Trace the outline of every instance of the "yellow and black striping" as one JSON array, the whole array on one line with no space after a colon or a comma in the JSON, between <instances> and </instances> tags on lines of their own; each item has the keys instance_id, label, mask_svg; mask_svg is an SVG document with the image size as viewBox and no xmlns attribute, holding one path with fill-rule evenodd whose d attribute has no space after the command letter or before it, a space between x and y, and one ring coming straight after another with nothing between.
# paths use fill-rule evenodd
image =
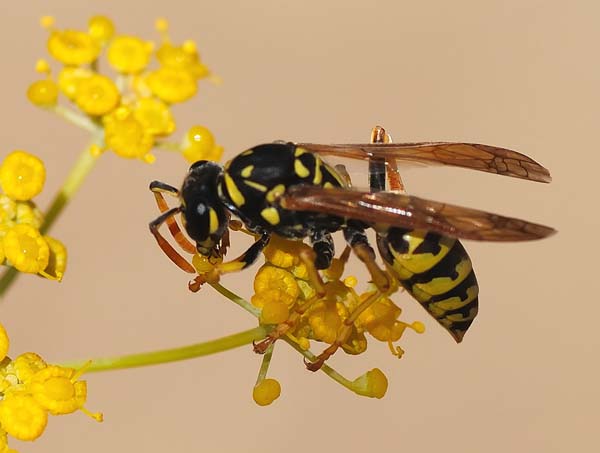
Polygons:
<instances>
[{"instance_id":1,"label":"yellow and black striping","mask_svg":"<svg viewBox=\"0 0 600 453\"><path fill-rule=\"evenodd\" d=\"M402 285L454 338L458 342L462 341L463 336L473 321L478 311L478 285L471 261L460 241L442 235L420 230L412 230L394 227L379 235L378 244L381 255Z\"/></svg>"}]
</instances>

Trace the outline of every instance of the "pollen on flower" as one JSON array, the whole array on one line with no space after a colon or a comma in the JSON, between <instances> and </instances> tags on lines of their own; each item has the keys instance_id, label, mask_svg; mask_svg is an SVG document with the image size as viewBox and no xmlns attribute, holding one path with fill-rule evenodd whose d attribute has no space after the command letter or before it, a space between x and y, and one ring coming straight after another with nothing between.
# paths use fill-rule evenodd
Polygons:
<instances>
[{"instance_id":1,"label":"pollen on flower","mask_svg":"<svg viewBox=\"0 0 600 453\"><path fill-rule=\"evenodd\" d=\"M67 262L67 250L62 242L49 236L44 236L44 239L48 245L50 253L49 256L49 262L45 270L47 274L59 280L61 280L66 270Z\"/></svg>"},{"instance_id":2,"label":"pollen on flower","mask_svg":"<svg viewBox=\"0 0 600 453\"><path fill-rule=\"evenodd\" d=\"M8 335L3 325L0 322L0 363L5 358L8 352L10 343Z\"/></svg>"},{"instance_id":3,"label":"pollen on flower","mask_svg":"<svg viewBox=\"0 0 600 453\"><path fill-rule=\"evenodd\" d=\"M387 391L388 385L388 380L384 373L379 368L374 368L356 379L352 383L352 387L355 392L361 395L369 397L381 399Z\"/></svg>"},{"instance_id":4,"label":"pollen on flower","mask_svg":"<svg viewBox=\"0 0 600 453\"><path fill-rule=\"evenodd\" d=\"M261 324L277 324L285 322L289 318L290 312L287 304L282 301L277 299L268 299L263 303L260 318Z\"/></svg>"},{"instance_id":5,"label":"pollen on flower","mask_svg":"<svg viewBox=\"0 0 600 453\"><path fill-rule=\"evenodd\" d=\"M66 30L62 31L56 30L51 32L47 45L49 53L57 60L65 65L74 66L78 66L90 63L97 59L100 52L100 47L96 41L88 34L77 30Z\"/></svg>"},{"instance_id":6,"label":"pollen on flower","mask_svg":"<svg viewBox=\"0 0 600 453\"><path fill-rule=\"evenodd\" d=\"M223 147L217 146L213 135L210 130L203 126L196 125L190 128L185 135L182 144L183 155L186 160L191 163L202 160L220 161L223 151Z\"/></svg>"},{"instance_id":7,"label":"pollen on flower","mask_svg":"<svg viewBox=\"0 0 600 453\"><path fill-rule=\"evenodd\" d=\"M71 381L76 372L73 369L50 365L36 373L31 379L28 384L29 390L39 405L54 415L68 414L81 409L85 403L87 396L87 386L85 381Z\"/></svg>"},{"instance_id":8,"label":"pollen on flower","mask_svg":"<svg viewBox=\"0 0 600 453\"><path fill-rule=\"evenodd\" d=\"M149 63L152 50L152 44L144 41L137 37L133 36L118 36L112 40L108 48L107 55L108 60L112 67L119 72L126 74L135 74L144 70Z\"/></svg>"},{"instance_id":9,"label":"pollen on flower","mask_svg":"<svg viewBox=\"0 0 600 453\"><path fill-rule=\"evenodd\" d=\"M146 129L149 133L155 136L165 136L171 134L175 129L175 122L168 106L163 102L158 99L152 98L141 98L136 104L134 114L136 118Z\"/></svg>"},{"instance_id":10,"label":"pollen on flower","mask_svg":"<svg viewBox=\"0 0 600 453\"><path fill-rule=\"evenodd\" d=\"M8 434L17 439L25 441L31 441L36 439L41 436L47 426L48 414L35 400L32 396L24 392L15 392L7 393L2 401L0 401L0 425Z\"/></svg>"},{"instance_id":11,"label":"pollen on flower","mask_svg":"<svg viewBox=\"0 0 600 453\"><path fill-rule=\"evenodd\" d=\"M37 229L25 224L17 224L8 230L3 239L4 252L7 260L19 271L27 273L39 273L44 271L48 265L49 261L49 247Z\"/></svg>"},{"instance_id":12,"label":"pollen on flower","mask_svg":"<svg viewBox=\"0 0 600 453\"><path fill-rule=\"evenodd\" d=\"M9 197L15 200L28 200L40 193L44 185L46 174L43 162L38 158L24 151L17 150L12 152L5 158L0 167L0 186L5 194Z\"/></svg>"},{"instance_id":13,"label":"pollen on flower","mask_svg":"<svg viewBox=\"0 0 600 453\"><path fill-rule=\"evenodd\" d=\"M39 354L32 352L27 352L16 357L12 362L11 366L19 381L23 383L28 383L33 376L41 370L47 367L47 364Z\"/></svg>"},{"instance_id":14,"label":"pollen on flower","mask_svg":"<svg viewBox=\"0 0 600 453\"><path fill-rule=\"evenodd\" d=\"M75 100L80 82L85 79L89 78L93 73L89 70L84 68L74 67L64 67L60 72L58 78L58 86L61 92L67 96L71 100Z\"/></svg>"},{"instance_id":15,"label":"pollen on flower","mask_svg":"<svg viewBox=\"0 0 600 453\"><path fill-rule=\"evenodd\" d=\"M147 77L146 81L152 93L165 102L169 104L183 102L193 97L197 91L197 84L196 80L188 71L167 67L163 67L150 72Z\"/></svg>"},{"instance_id":16,"label":"pollen on flower","mask_svg":"<svg viewBox=\"0 0 600 453\"><path fill-rule=\"evenodd\" d=\"M81 110L93 116L99 116L107 114L111 111L118 105L120 98L120 94L116 86L112 80L105 76L97 74L92 74L91 76L81 79L78 84L75 93L75 102Z\"/></svg>"},{"instance_id":17,"label":"pollen on flower","mask_svg":"<svg viewBox=\"0 0 600 453\"><path fill-rule=\"evenodd\" d=\"M254 387L253 392L253 398L256 403L261 406L265 406L269 405L279 397L281 393L281 386L277 380L273 379L264 379Z\"/></svg>"},{"instance_id":18,"label":"pollen on flower","mask_svg":"<svg viewBox=\"0 0 600 453\"><path fill-rule=\"evenodd\" d=\"M115 30L114 24L110 19L105 16L98 15L90 18L88 22L88 32L91 37L95 40L100 43L104 43L111 39L114 34Z\"/></svg>"},{"instance_id":19,"label":"pollen on flower","mask_svg":"<svg viewBox=\"0 0 600 453\"><path fill-rule=\"evenodd\" d=\"M29 87L27 91L27 97L32 104L41 107L51 107L57 104L56 103L58 98L58 87L54 81L50 79L34 81Z\"/></svg>"},{"instance_id":20,"label":"pollen on flower","mask_svg":"<svg viewBox=\"0 0 600 453\"><path fill-rule=\"evenodd\" d=\"M119 156L127 158L138 158L142 159L151 152L154 142L154 137L137 119L131 109L127 107L120 107L110 114L104 117L105 133L105 141L108 148L115 152Z\"/></svg>"},{"instance_id":21,"label":"pollen on flower","mask_svg":"<svg viewBox=\"0 0 600 453\"><path fill-rule=\"evenodd\" d=\"M260 268L255 277L254 284L254 289L256 294L260 294L266 291L276 291L277 296L277 300L283 302L290 307L297 299L300 292L298 285L295 280L293 275L289 272L283 269L267 264Z\"/></svg>"}]
</instances>

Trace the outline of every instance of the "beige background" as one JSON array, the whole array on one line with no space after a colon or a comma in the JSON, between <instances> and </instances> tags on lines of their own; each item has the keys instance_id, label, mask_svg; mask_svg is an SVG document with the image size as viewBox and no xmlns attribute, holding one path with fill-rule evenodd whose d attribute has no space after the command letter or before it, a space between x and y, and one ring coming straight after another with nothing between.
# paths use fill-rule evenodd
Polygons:
<instances>
[{"instance_id":1,"label":"beige background","mask_svg":"<svg viewBox=\"0 0 600 453\"><path fill-rule=\"evenodd\" d=\"M196 39L206 62L226 82L220 87L202 84L200 97L176 109L180 133L195 122L210 126L230 156L254 144L279 139L320 142L364 141L375 123L385 125L397 140L459 140L494 144L524 151L550 168L555 182L545 185L459 170L425 169L407 173L407 185L412 193L525 218L557 227L559 235L542 242L502 245L467 243L481 286L481 313L460 347L406 296L396 295L408 319L422 319L429 328L424 336L407 334L402 344L407 352L400 362L389 355L385 345L373 343L365 355L351 358L339 353L331 363L350 378L376 366L385 370L391 384L384 400L361 399L322 375L306 372L298 353L280 344L269 373L283 384L283 397L270 407L258 408L250 397L260 360L249 347L189 362L89 376L89 408L105 412L106 421L101 426L80 415L51 419L46 435L33 445L12 444L22 452L184 451L237 452L363 451L526 452L598 451L599 376L598 215L598 55L600 9L595 1L314 1L292 2L262 1L48 1L1 2L0 52L2 56L0 154L22 147L43 156L48 168L47 188L39 203L44 207L86 141L86 134L27 104L24 95L36 58L45 55L45 32L37 26L39 15L53 13L61 26L82 27L96 11L111 15L121 31L153 39L154 17L169 17L174 40ZM157 213L146 184L154 178L178 185L187 168L182 158L161 153L155 165L124 161L107 154L52 232L70 247L70 268L61 286L38 278L22 278L0 307L2 323L11 331L13 354L32 349L55 361L172 347L225 335L255 325L252 318L208 289L194 295L186 291L187 278L160 253L145 226ZM225 278L227 286L249 295L253 271Z\"/></svg>"}]
</instances>

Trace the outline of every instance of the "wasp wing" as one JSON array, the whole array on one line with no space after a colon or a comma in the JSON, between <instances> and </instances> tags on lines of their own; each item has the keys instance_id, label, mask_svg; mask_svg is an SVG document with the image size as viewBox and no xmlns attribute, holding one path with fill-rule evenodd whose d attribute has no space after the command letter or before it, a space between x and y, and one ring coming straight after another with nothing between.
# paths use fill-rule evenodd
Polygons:
<instances>
[{"instance_id":1,"label":"wasp wing","mask_svg":"<svg viewBox=\"0 0 600 453\"><path fill-rule=\"evenodd\" d=\"M503 216L475 209L448 204L403 194L388 192L365 192L339 188L324 188L320 186L299 185L289 188L279 200L280 205L285 209L318 212L361 221L374 226L379 224L412 229L422 229L457 238L485 241L521 241L541 239L556 232L552 228L518 219Z\"/></svg>"},{"instance_id":2,"label":"wasp wing","mask_svg":"<svg viewBox=\"0 0 600 453\"><path fill-rule=\"evenodd\" d=\"M439 142L423 142L419 143L384 143L362 144L337 144L329 145L302 143L297 145L303 148L324 155L331 155L365 160L372 159L393 159L401 161L409 161L432 165L449 165L540 182L551 182L551 177L549 171L537 162L525 155L511 150L482 144Z\"/></svg>"}]
</instances>

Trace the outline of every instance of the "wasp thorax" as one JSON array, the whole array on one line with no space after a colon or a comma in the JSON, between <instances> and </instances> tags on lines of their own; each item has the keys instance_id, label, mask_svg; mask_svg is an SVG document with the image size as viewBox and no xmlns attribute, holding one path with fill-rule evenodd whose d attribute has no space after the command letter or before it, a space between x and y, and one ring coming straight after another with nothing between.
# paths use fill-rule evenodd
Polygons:
<instances>
[{"instance_id":1,"label":"wasp thorax","mask_svg":"<svg viewBox=\"0 0 600 453\"><path fill-rule=\"evenodd\" d=\"M218 255L218 248L222 237L227 227L228 217L217 193L217 181L222 172L222 167L212 161L198 161L191 166L181 188L182 210L185 229L190 237L196 242L198 252L205 256Z\"/></svg>"}]
</instances>

